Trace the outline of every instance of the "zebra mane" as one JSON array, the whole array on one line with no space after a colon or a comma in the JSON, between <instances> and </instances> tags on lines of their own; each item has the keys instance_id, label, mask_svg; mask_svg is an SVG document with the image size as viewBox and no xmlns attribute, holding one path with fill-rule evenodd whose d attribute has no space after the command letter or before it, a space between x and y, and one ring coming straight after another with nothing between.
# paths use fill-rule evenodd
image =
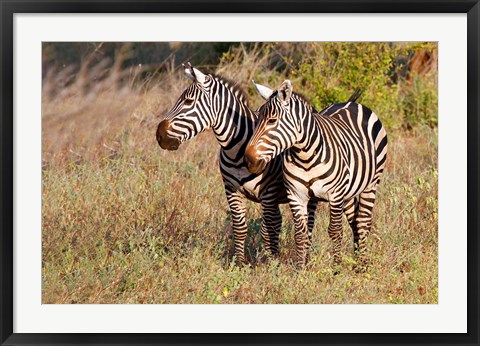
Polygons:
<instances>
[{"instance_id":1,"label":"zebra mane","mask_svg":"<svg viewBox=\"0 0 480 346\"><path fill-rule=\"evenodd\" d=\"M307 106L311 108L311 112L316 113L317 113L317 110L315 108L307 98L302 94L297 92L293 92L291 96L295 96ZM274 97L278 95L278 91L274 91L270 97L269 100L273 99Z\"/></svg>"},{"instance_id":2,"label":"zebra mane","mask_svg":"<svg viewBox=\"0 0 480 346\"><path fill-rule=\"evenodd\" d=\"M313 105L312 104L303 94L295 92L293 92L293 96L294 95L299 99L304 102L307 106L311 107L311 111L315 113L317 112Z\"/></svg>"},{"instance_id":3,"label":"zebra mane","mask_svg":"<svg viewBox=\"0 0 480 346\"><path fill-rule=\"evenodd\" d=\"M226 78L222 76L212 74L211 76L221 82L241 101L248 105L248 96L245 92L241 87L239 83L230 79Z\"/></svg>"}]
</instances>

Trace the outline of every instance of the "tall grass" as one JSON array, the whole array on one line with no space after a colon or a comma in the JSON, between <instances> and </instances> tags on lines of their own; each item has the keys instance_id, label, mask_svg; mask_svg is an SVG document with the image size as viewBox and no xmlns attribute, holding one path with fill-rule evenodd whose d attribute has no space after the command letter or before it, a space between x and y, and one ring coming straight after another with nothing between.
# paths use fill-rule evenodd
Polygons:
<instances>
[{"instance_id":1,"label":"tall grass","mask_svg":"<svg viewBox=\"0 0 480 346\"><path fill-rule=\"evenodd\" d=\"M182 72L170 69L152 78L141 78L117 89L108 83L108 78L93 83L86 93L74 82L63 87L64 96L44 97L42 114L42 303L53 303L438 303L438 267L437 204L438 198L437 131L433 123L416 124L408 131L399 127L389 132L389 153L385 175L378 192L378 200L374 210L373 232L369 239L370 270L364 274L355 274L351 232L345 222L343 246L343 267L339 275L333 275L330 242L327 234L328 210L324 204L319 207L314 232L312 260L306 270L296 271L291 264L294 252L293 225L288 205L281 206L284 222L281 235L281 257L269 263L260 262L260 207L253 203L248 204L249 234L246 246L251 266L239 268L234 266L232 259L233 240L229 212L218 167L218 145L210 130L182 146L175 153L161 150L154 139L159 117L169 109L188 83ZM243 81L245 88L251 92L248 82L251 73L273 83L281 78L282 59L277 59L270 71L265 68L272 64L259 49L240 51L241 47L228 53L237 57L226 59L217 68L217 72ZM415 86L406 82L400 92L416 97ZM434 101L428 100L411 106L411 112L418 112ZM252 106L262 103L252 95ZM429 92L435 86L424 83ZM249 55L248 64L241 56Z\"/></svg>"}]
</instances>

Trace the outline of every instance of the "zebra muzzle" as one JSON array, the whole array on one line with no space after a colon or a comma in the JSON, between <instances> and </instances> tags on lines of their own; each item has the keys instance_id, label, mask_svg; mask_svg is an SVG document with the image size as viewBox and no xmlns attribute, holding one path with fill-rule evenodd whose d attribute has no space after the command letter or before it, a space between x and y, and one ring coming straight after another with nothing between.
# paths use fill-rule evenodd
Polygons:
<instances>
[{"instance_id":1,"label":"zebra muzzle","mask_svg":"<svg viewBox=\"0 0 480 346\"><path fill-rule=\"evenodd\" d=\"M265 168L267 163L264 159L258 157L256 150L253 146L248 146L245 152L245 156L244 158L248 169L250 173L254 174L258 174L262 172Z\"/></svg>"},{"instance_id":2,"label":"zebra muzzle","mask_svg":"<svg viewBox=\"0 0 480 346\"><path fill-rule=\"evenodd\" d=\"M166 120L163 121L159 123L156 134L156 137L157 141L161 148L167 150L177 150L180 144L180 143L179 139L172 137L169 136L167 132L170 126L170 121Z\"/></svg>"}]
</instances>

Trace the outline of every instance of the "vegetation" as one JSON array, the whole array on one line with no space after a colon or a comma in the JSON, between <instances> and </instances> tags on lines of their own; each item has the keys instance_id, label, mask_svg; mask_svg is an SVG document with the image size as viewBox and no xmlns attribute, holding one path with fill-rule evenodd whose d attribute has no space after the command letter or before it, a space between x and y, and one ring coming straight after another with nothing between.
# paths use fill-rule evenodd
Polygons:
<instances>
[{"instance_id":1,"label":"vegetation","mask_svg":"<svg viewBox=\"0 0 480 346\"><path fill-rule=\"evenodd\" d=\"M77 67L60 67L44 56L44 79L42 113L42 303L53 303L437 303L438 291L437 94L437 68L410 70L408 63L417 51L436 52L433 44L347 43L282 43L254 44L221 44L218 56L205 61L206 69L238 81L250 95L252 108L262 104L248 81L253 78L260 83L276 87L286 78L319 109L333 102L345 100L357 86L365 89L361 102L374 110L386 124L389 135L389 153L386 173L379 189L369 250L370 266L367 273L358 274L353 270L352 235L345 221L343 269L339 275L332 275L331 244L327 234L328 208L321 204L317 213L311 264L300 272L290 264L294 251L292 217L287 205L281 206L284 222L281 238L281 257L266 264L261 259L260 206L251 202L248 210L250 234L247 240L247 254L253 266L238 268L232 262L233 239L228 208L218 167L218 145L210 130L182 146L175 152L161 151L154 138L160 116L168 110L189 82L173 55L157 68L139 71L137 61L130 63L132 49L138 53L142 44L119 46L108 64L99 58L103 48L81 50L85 61ZM62 52L62 45L46 44Z\"/></svg>"}]
</instances>

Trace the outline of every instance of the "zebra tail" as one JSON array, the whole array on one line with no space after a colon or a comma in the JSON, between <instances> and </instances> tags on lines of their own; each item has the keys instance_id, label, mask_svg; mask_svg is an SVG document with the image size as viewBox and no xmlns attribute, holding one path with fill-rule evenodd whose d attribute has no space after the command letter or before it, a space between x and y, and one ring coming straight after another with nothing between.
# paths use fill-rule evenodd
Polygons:
<instances>
[{"instance_id":1,"label":"zebra tail","mask_svg":"<svg viewBox=\"0 0 480 346\"><path fill-rule=\"evenodd\" d=\"M363 90L359 88L358 87L350 97L347 102L356 102L357 99L362 95L363 91Z\"/></svg>"}]
</instances>

